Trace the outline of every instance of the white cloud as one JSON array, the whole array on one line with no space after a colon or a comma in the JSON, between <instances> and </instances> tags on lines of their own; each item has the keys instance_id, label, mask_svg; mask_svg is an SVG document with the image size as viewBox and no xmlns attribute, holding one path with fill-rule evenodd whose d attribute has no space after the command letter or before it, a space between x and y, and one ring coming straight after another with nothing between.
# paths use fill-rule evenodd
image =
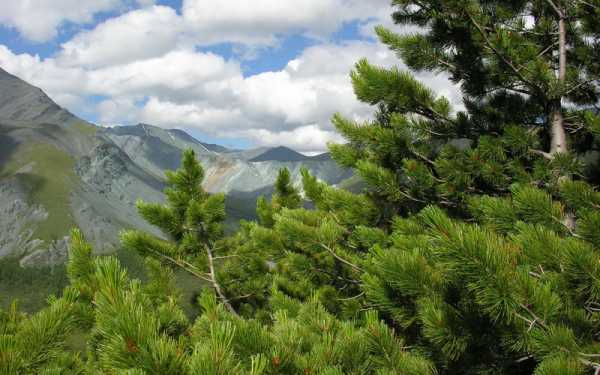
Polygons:
<instances>
[{"instance_id":1,"label":"white cloud","mask_svg":"<svg viewBox=\"0 0 600 375\"><path fill-rule=\"evenodd\" d=\"M16 55L5 46L0 44L0 66L9 72L16 75L29 83L41 88L59 104L69 108L78 103L82 103L84 98L87 93L85 87L87 80L87 73L81 69L66 67L58 65L55 60L50 58L42 60L38 55L33 56L25 53ZM74 98L80 98L76 101Z\"/></svg>"},{"instance_id":2,"label":"white cloud","mask_svg":"<svg viewBox=\"0 0 600 375\"><path fill-rule=\"evenodd\" d=\"M134 100L128 99L106 99L97 104L96 109L99 116L100 124L104 126L111 126L126 123L135 123L140 117L139 113L140 111Z\"/></svg>"},{"instance_id":3,"label":"white cloud","mask_svg":"<svg viewBox=\"0 0 600 375\"><path fill-rule=\"evenodd\" d=\"M326 42L326 36L339 28L342 23L351 20L359 20L365 26L389 13L389 0L305 0L291 6L282 0L258 0L254 2L227 0L185 0L181 16L169 7L152 5L152 1L137 0L146 6L108 20L89 31L82 32L66 43L55 57L42 59L28 54L16 54L0 44L0 66L44 90L60 104L77 113L95 112L96 118L103 124L116 124L144 122L166 127L194 128L212 136L251 139L258 145L286 145L304 152L324 151L327 142L341 140L329 121L337 110L347 116L362 120L372 116L373 108L356 100L348 73L360 58L367 57L371 63L388 67L399 63L395 55L384 46L371 40L340 43ZM323 38L320 43L305 50L282 69L244 77L239 62L225 59L217 54L197 51L198 44L220 41L238 41L249 51L262 47L254 43L273 43L281 33L310 31L314 37ZM460 95L445 77L421 73L418 78L439 93L447 95L453 104L459 104ZM100 102L90 106L90 97L104 97Z\"/></svg>"},{"instance_id":4,"label":"white cloud","mask_svg":"<svg viewBox=\"0 0 600 375\"><path fill-rule=\"evenodd\" d=\"M182 14L186 22L204 43L233 42L248 44L271 45L275 43L278 35L295 32L319 39L326 39L346 22L354 21L369 22L381 15L380 8L386 8L389 15L390 5L389 0L308 0L297 1L267 0L248 1L244 0L184 0L182 8Z\"/></svg>"},{"instance_id":5,"label":"white cloud","mask_svg":"<svg viewBox=\"0 0 600 375\"><path fill-rule=\"evenodd\" d=\"M201 97L218 96L227 88L229 80L242 79L239 64L225 60L220 56L210 53L202 53L189 50L177 50L166 53L164 56L88 71L89 80L88 89L92 92L113 97L132 97L138 99L148 96L154 96L179 102L185 102Z\"/></svg>"},{"instance_id":6,"label":"white cloud","mask_svg":"<svg viewBox=\"0 0 600 375\"><path fill-rule=\"evenodd\" d=\"M367 4L360 0L305 0L294 3L278 0L259 0L252 2L245 0L184 0L180 16L172 7L152 5L152 1L142 1L144 6L105 21L90 30L82 31L69 41L63 44L59 56L63 64L97 67L112 65L160 56L170 50L183 47L188 48L223 43L233 43L234 54L246 60L255 59L265 47L277 45L283 35L299 33L324 41L347 21L362 22L369 25L373 22L380 22L383 15L389 15L389 0L372 0Z\"/></svg>"},{"instance_id":7,"label":"white cloud","mask_svg":"<svg viewBox=\"0 0 600 375\"><path fill-rule=\"evenodd\" d=\"M153 6L153 7L135 10L101 23L92 30L79 33L71 40L63 44L59 57L64 64L91 67L98 67L115 65L162 55L177 46L183 31L183 26L174 9L163 6Z\"/></svg>"},{"instance_id":8,"label":"white cloud","mask_svg":"<svg viewBox=\"0 0 600 375\"><path fill-rule=\"evenodd\" d=\"M281 70L244 77L237 62L226 60L215 54L183 49L169 52L162 56L119 65L93 69L60 65L57 59L44 59L28 55L15 55L4 47L0 47L0 65L32 83L45 89L63 105L85 105L73 99L93 95L107 96L96 108L100 121L110 124L144 122L166 127L193 128L217 137L249 138L259 145L283 144L304 151L323 151L327 141L338 139L330 123L331 116L337 111L357 119L366 119L372 114L373 108L356 100L348 73L359 58L368 57L371 63L388 67L398 63L393 53L380 44L356 41L342 45L326 44L310 47ZM445 77L421 73L418 78L456 104L461 97Z\"/></svg>"},{"instance_id":9,"label":"white cloud","mask_svg":"<svg viewBox=\"0 0 600 375\"><path fill-rule=\"evenodd\" d=\"M274 146L285 145L292 148L307 154L313 154L322 152L326 149L328 142L344 142L340 134L334 131L321 129L318 125L309 125L296 128L290 131L271 131L264 129L253 129L240 133L253 140L257 143L264 146Z\"/></svg>"},{"instance_id":10,"label":"white cloud","mask_svg":"<svg viewBox=\"0 0 600 375\"><path fill-rule=\"evenodd\" d=\"M28 0L2 0L0 3L0 24L15 28L28 39L38 42L44 42L49 40L56 36L58 27L65 21L73 22L77 24L90 23L93 19L94 14L103 11L107 11L116 8L121 4L121 0Z\"/></svg>"}]
</instances>

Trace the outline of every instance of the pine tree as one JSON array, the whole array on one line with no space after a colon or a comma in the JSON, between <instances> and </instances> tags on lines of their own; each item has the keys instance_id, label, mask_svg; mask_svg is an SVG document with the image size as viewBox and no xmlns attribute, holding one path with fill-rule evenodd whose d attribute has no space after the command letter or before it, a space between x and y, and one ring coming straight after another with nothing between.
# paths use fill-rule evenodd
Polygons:
<instances>
[{"instance_id":1,"label":"pine tree","mask_svg":"<svg viewBox=\"0 0 600 375\"><path fill-rule=\"evenodd\" d=\"M272 295L270 303L273 310L273 322L267 326L254 319L243 319L227 310L212 292L203 294L200 299L201 315L191 324L178 305L171 272L152 259L147 263L150 279L146 284L131 279L115 257L93 257L89 246L78 231L73 232L68 268L71 284L60 299L52 299L48 308L30 317L17 313L16 308L0 313L0 371L4 374L38 373L45 374L95 374L102 373L137 374L201 374L212 375L239 374L250 375L315 373L320 374L386 374L405 373L419 375L434 375L433 364L423 356L407 352L403 343L375 312L368 312L361 321L342 321L326 311L315 299L301 303L277 292ZM86 329L87 357L84 363L76 353L65 349L65 336L77 326Z\"/></svg>"},{"instance_id":2,"label":"pine tree","mask_svg":"<svg viewBox=\"0 0 600 375\"><path fill-rule=\"evenodd\" d=\"M585 239L583 232L571 235L563 224L565 207L541 190L526 186L514 186L511 198L481 197L471 199L471 210L479 225L453 220L439 208L428 207L413 217L395 220L388 244L373 249L374 259L363 279L367 298L406 335L407 340L429 352L440 368L452 373L480 373L491 370L500 373L547 374L585 374L591 369L598 369L600 321L595 307L600 303L600 254L597 244ZM588 190L593 201L600 199L599 193Z\"/></svg>"},{"instance_id":3,"label":"pine tree","mask_svg":"<svg viewBox=\"0 0 600 375\"><path fill-rule=\"evenodd\" d=\"M392 214L413 214L432 202L466 215L467 197L472 194L506 194L511 183L518 182L545 185L556 193L563 177L594 173L581 167L581 156L597 147L592 138L598 111L593 109L599 98L599 13L600 3L593 1L542 0L538 1L423 1L395 0L394 19L400 24L421 26L422 32L410 35L399 35L382 27L376 28L380 39L401 57L406 65L416 71L444 72L459 86L463 94L464 108L454 113L447 98L439 96L419 82L409 72L376 67L363 60L357 64L351 76L358 99L379 107L375 121L364 124L355 123L337 115L333 122L350 143L330 147L334 158L343 165L353 167L370 186L375 199Z\"/></svg>"},{"instance_id":4,"label":"pine tree","mask_svg":"<svg viewBox=\"0 0 600 375\"><path fill-rule=\"evenodd\" d=\"M378 237L379 233L377 229L369 229L367 225L376 225L378 217L376 206L365 196L352 194L346 191L333 188L319 181L305 169L301 171L305 196L315 205L315 209L301 208L301 199L296 189L291 186L288 173L285 169L280 172L272 202L267 202L264 198L258 201L257 208L259 222L243 226L244 237L240 242L247 252L256 253L262 252L265 260L271 265L272 283L269 293L283 293L287 296L302 301L308 301L316 297L330 312L353 318L357 316L362 296L360 285L361 265L367 253L367 237L372 236Z\"/></svg>"},{"instance_id":5,"label":"pine tree","mask_svg":"<svg viewBox=\"0 0 600 375\"><path fill-rule=\"evenodd\" d=\"M70 283L60 298L52 297L47 308L32 316L21 315L16 308L0 312L0 372L10 373L241 374L600 374L600 194L595 187L597 165L590 161L599 144L598 98L600 10L599 0L479 1L424 1L394 0L396 22L422 26L422 33L402 36L380 27L377 34L411 69L448 73L463 93L464 109L455 112L446 98L440 97L404 70L379 68L360 60L351 76L358 99L378 107L374 121L358 124L336 115L333 122L349 142L329 147L339 164L353 168L367 185L362 195L331 187L302 170L303 195L315 208L307 209L287 170L280 171L271 202L262 197L257 203L258 222L242 222L240 232L226 239L223 234L224 196L207 194L201 187L204 173L193 152L184 152L181 169L167 174L166 204L138 202L139 214L164 232L161 238L135 231L123 232L123 245L147 256L148 282L133 281L115 257L96 258L78 230L73 232L68 268ZM180 308L172 270L167 265L184 269L209 287L199 298L201 315L192 323ZM87 333L86 363L67 350L66 338L75 327Z\"/></svg>"},{"instance_id":6,"label":"pine tree","mask_svg":"<svg viewBox=\"0 0 600 375\"><path fill-rule=\"evenodd\" d=\"M167 239L161 239L139 231L127 231L122 234L121 239L124 246L137 252L142 255L155 257L161 261L183 269L209 285L231 313L236 314L226 295L217 276L216 263L219 258L217 241L223 238L222 224L225 218L225 198L223 194L209 195L201 186L204 176L203 168L196 159L195 154L191 149L183 152L181 168L176 171L166 171L168 189L165 190L166 204L139 202L137 204L140 215L151 224L161 229Z\"/></svg>"},{"instance_id":7,"label":"pine tree","mask_svg":"<svg viewBox=\"0 0 600 375\"><path fill-rule=\"evenodd\" d=\"M257 201L257 207L256 211L260 224L266 227L272 227L274 223L274 219L273 216L284 208L293 209L299 208L302 202L298 190L293 186L289 170L284 167L278 172L278 176L274 185L274 193L270 203L266 199L264 196L259 197Z\"/></svg>"},{"instance_id":8,"label":"pine tree","mask_svg":"<svg viewBox=\"0 0 600 375\"><path fill-rule=\"evenodd\" d=\"M577 126L577 122L565 119L577 113L564 106L565 101L579 106L595 104L598 100L597 82L600 78L600 65L594 60L598 55L598 40L600 32L597 26L599 2L553 0L535 1L498 1L484 2L472 1L462 4L450 1L422 2L400 0L393 2L398 6L393 18L398 22L432 26L428 34L399 37L382 28L377 29L380 37L401 56L411 69L443 71L451 75L453 80L460 83L467 97L467 104L477 107L481 103L502 101L523 111L520 115L527 114L541 130L547 157L568 151L570 143L566 136L567 126ZM578 147L576 140L571 139L572 147ZM513 115L507 112L508 120Z\"/></svg>"},{"instance_id":9,"label":"pine tree","mask_svg":"<svg viewBox=\"0 0 600 375\"><path fill-rule=\"evenodd\" d=\"M425 27L421 34L401 36L383 28L377 28L378 36L413 69L448 73L462 90L465 109L454 113L448 101L417 81L410 72L375 67L362 60L351 75L358 99L379 107L375 120L360 125L336 115L333 122L349 143L329 146L338 163L353 168L367 184L366 194L380 207L381 220L370 231L381 234L364 257L362 287L369 305L380 311L411 343L430 355L440 371L450 373L585 373L599 369L597 276L599 268L597 233L600 229L596 191L588 183L595 181L596 162L585 158L597 149L598 61L599 3L572 1L465 2L396 0L395 21ZM464 218L479 225L459 221Z\"/></svg>"}]
</instances>

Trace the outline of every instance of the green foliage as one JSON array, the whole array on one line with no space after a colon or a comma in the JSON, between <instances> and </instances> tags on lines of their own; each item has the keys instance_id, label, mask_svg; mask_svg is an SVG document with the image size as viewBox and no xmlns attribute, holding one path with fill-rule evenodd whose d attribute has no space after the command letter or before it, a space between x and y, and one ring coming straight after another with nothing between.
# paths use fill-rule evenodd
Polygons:
<instances>
[{"instance_id":1,"label":"green foliage","mask_svg":"<svg viewBox=\"0 0 600 375\"><path fill-rule=\"evenodd\" d=\"M236 257L236 254L226 254L222 252L224 245L218 244L223 237L223 223L225 219L225 199L223 194L209 195L201 186L204 176L204 171L192 150L186 150L183 155L181 168L176 171L167 171L166 204L141 202L140 200L137 204L140 215L150 223L162 230L166 238L160 238L138 231L124 231L121 236L124 247L145 256L153 257L168 265L180 268L197 278L198 282L212 287L229 309L235 313L222 289L215 263L222 258Z\"/></svg>"},{"instance_id":2,"label":"green foliage","mask_svg":"<svg viewBox=\"0 0 600 375\"><path fill-rule=\"evenodd\" d=\"M71 284L60 299L51 299L49 307L32 316L21 315L14 307L0 314L0 369L10 373L35 372L197 374L588 374L600 372L600 195L596 188L595 166L583 164L597 150L600 125L597 112L600 3L593 1L429 1L393 0L395 22L422 26L422 34L400 35L379 27L376 34L413 69L447 73L462 88L464 107L455 112L447 98L438 95L404 70L372 66L366 59L357 63L351 77L358 99L378 107L374 120L358 123L335 114L332 122L348 142L331 146L332 156L343 166L353 169L366 188L359 194L329 186L302 169L302 191L293 185L288 169L280 170L272 199L260 198L257 203L258 222L241 222L238 233L224 238L222 227L225 216L223 195L210 195L200 187L205 173L191 151L185 152L180 170L167 173L166 203L137 203L141 216L164 232L161 238L130 230L121 236L125 247L147 257L147 282L131 279L116 258L95 258L78 231L73 231L68 272ZM188 272L205 288L197 300L200 312L193 322L184 314L172 271L167 265ZM88 334L86 364L65 354L65 337L74 326ZM566 34L566 77L557 77L556 30L564 23ZM556 134L551 130L558 114L566 118L569 151L555 151Z\"/></svg>"},{"instance_id":3,"label":"green foliage","mask_svg":"<svg viewBox=\"0 0 600 375\"><path fill-rule=\"evenodd\" d=\"M51 302L50 306L31 317L23 316L14 308L0 314L1 349L0 370L8 374L33 373L91 373L108 372L146 374L263 374L342 373L376 374L403 371L412 374L434 374L432 364L422 356L406 351L394 332L373 313L369 313L363 321L341 321L329 313L314 298L303 304L279 293L273 295L273 323L265 325L254 319L243 319L228 312L212 293L204 293L199 300L203 312L193 324L187 320L178 306L172 288L172 275L155 261L148 261L149 283L142 286L138 280L131 280L116 258L92 258L78 232L74 232L74 241L68 267L72 282L93 293L91 300L70 287L62 298ZM85 320L91 325L87 349L86 363L64 350L64 339L69 330Z\"/></svg>"},{"instance_id":4,"label":"green foliage","mask_svg":"<svg viewBox=\"0 0 600 375\"><path fill-rule=\"evenodd\" d=\"M81 366L81 362L77 356L73 356L65 351L65 340L68 333L75 326L75 305L78 293L69 290L61 299L51 299L49 306L29 318L17 312L16 307L12 307L9 311L0 313L0 354L0 373L7 374L38 373L44 369L48 370L63 366L67 368L71 366Z\"/></svg>"},{"instance_id":5,"label":"green foliage","mask_svg":"<svg viewBox=\"0 0 600 375\"><path fill-rule=\"evenodd\" d=\"M275 191L269 204L264 196L259 197L257 201L257 207L256 211L261 225L268 227L272 227L274 223L274 215L284 208L289 208L293 209L301 207L301 198L297 189L293 186L289 170L286 168L282 168L279 172L274 187Z\"/></svg>"},{"instance_id":6,"label":"green foliage","mask_svg":"<svg viewBox=\"0 0 600 375\"><path fill-rule=\"evenodd\" d=\"M429 207L410 219L412 229L406 232L407 222L392 233L394 240L392 246L374 250L373 265L364 277L367 297L383 313L404 329L410 340L432 353L438 363L461 372L477 372L477 368L495 367L507 372L514 371L514 358L529 356L540 364L535 373L544 373L553 368L579 372L590 363L587 354L598 352L598 343L594 337L599 327L597 317L590 307L598 303L598 284L595 280L600 274L600 255L590 242L571 236L566 236L559 218L553 216L556 205L547 193L531 188L513 190L512 199L480 197L473 205L477 217L481 217L484 225L467 224L451 219L439 208ZM559 361L554 356L567 356Z\"/></svg>"},{"instance_id":7,"label":"green foliage","mask_svg":"<svg viewBox=\"0 0 600 375\"><path fill-rule=\"evenodd\" d=\"M393 16L397 23L428 26L423 33L399 35L380 26L376 30L379 38L412 69L447 73L462 89L465 108L455 113L446 98L439 96L414 78L409 71L373 66L365 58L357 63L351 77L357 97L364 102L378 106L376 121L359 125L336 114L332 122L349 143L331 146L332 156L342 165L354 168L389 214L414 214L432 202L450 208L458 214L468 215L469 196L505 194L513 182L545 184L558 194L561 176L582 175L582 170L578 156L590 150L590 138L597 135L597 113L587 106L597 102L600 92L595 84L600 76L599 67L589 59L598 53L598 31L587 26L597 22L596 4L558 1L558 9L576 22L567 26L567 79L561 83L555 75L556 26L560 18L550 1L488 2L424 1L400 0L392 2L397 9ZM549 123L558 98L567 98L578 106L559 109L572 120L569 142L571 152L552 156L552 160L545 160L550 152L544 152L552 138ZM527 19L535 21L526 25Z\"/></svg>"}]
</instances>

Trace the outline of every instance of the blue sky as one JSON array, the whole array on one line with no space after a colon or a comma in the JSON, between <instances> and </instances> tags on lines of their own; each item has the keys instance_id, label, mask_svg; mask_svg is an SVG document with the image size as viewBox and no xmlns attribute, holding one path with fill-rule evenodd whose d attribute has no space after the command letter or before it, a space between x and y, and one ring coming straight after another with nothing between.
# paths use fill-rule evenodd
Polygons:
<instances>
[{"instance_id":1,"label":"blue sky","mask_svg":"<svg viewBox=\"0 0 600 375\"><path fill-rule=\"evenodd\" d=\"M399 64L394 55L374 38L373 27L378 24L394 27L390 20L390 0L304 0L300 2L288 0L129 0L34 0L27 2L0 2L0 67L45 90L55 101L85 119L101 125L111 126L144 122L168 128L182 128L201 140L238 148L285 145L307 153L325 152L327 142L342 141L329 122L336 111L358 120L370 118L373 109L355 100L349 74L355 62L364 57L379 65L388 66ZM444 90L448 83L438 77L423 77Z\"/></svg>"}]
</instances>

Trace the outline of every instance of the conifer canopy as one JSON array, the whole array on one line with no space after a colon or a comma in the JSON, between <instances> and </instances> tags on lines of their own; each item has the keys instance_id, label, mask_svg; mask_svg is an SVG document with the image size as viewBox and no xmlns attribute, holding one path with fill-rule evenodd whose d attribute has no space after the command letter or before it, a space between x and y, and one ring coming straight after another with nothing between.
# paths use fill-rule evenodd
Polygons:
<instances>
[{"instance_id":1,"label":"conifer canopy","mask_svg":"<svg viewBox=\"0 0 600 375\"><path fill-rule=\"evenodd\" d=\"M184 152L180 169L166 173L165 203L138 202L139 215L162 232L160 237L133 230L122 232L122 246L145 257L148 281L133 279L115 257L95 257L80 231L73 229L67 269L70 283L60 297L50 297L46 308L32 316L20 313L17 304L0 313L0 374L320 374L324 375L459 374L600 374L600 194L597 190L600 130L600 0L485 1L481 0L393 0L393 19L401 26L419 26L415 34L399 34L379 26L376 31L381 41L397 54L408 69L375 67L366 58L358 62L350 76L358 99L377 108L371 121L355 122L337 113L332 122L347 142L329 145L336 162L353 170L362 188L347 190L325 184L304 169L298 182L287 169L280 170L272 196L257 199L257 221L242 221L234 234L224 234L225 195L207 193L202 187L204 172L192 151ZM415 70L447 74L462 92L462 102L451 102L414 78ZM196 317L183 312L173 270L190 273L204 290L196 300ZM76 336L84 336L84 349L71 343Z\"/></svg>"}]
</instances>

